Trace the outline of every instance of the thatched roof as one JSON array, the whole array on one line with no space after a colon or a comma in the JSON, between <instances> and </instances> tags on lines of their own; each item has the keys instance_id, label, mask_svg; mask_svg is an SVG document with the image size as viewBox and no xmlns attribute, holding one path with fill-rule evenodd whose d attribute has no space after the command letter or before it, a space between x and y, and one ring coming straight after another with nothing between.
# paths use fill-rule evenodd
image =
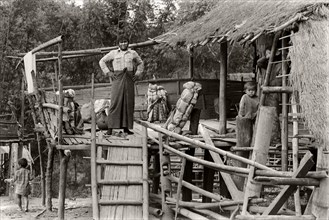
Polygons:
<instances>
[{"instance_id":1,"label":"thatched roof","mask_svg":"<svg viewBox=\"0 0 329 220\"><path fill-rule=\"evenodd\" d=\"M221 41L225 35L229 41L239 41L241 40L248 41L256 39L260 34L268 32L274 32L281 26L290 21L297 22L316 17L323 16L319 13L318 8L323 7L329 7L329 0L242 0L221 0L216 7L201 18L195 21L177 28L157 38L167 42L170 46L193 45L203 45L209 42ZM293 22L287 26L293 25Z\"/></svg>"}]
</instances>

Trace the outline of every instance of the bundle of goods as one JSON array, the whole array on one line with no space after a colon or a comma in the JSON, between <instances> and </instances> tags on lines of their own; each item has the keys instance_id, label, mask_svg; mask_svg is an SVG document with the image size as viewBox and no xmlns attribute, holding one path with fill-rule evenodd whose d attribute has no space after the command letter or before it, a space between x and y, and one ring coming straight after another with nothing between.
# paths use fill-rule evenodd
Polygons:
<instances>
[{"instance_id":1,"label":"bundle of goods","mask_svg":"<svg viewBox=\"0 0 329 220\"><path fill-rule=\"evenodd\" d=\"M197 83L190 81L183 85L184 90L183 91L180 98L177 102L175 111L172 113L172 117L169 117L166 123L165 127L167 130L175 132L180 134L188 119L191 113L191 112L197 101L199 91L203 88L202 87L200 83Z\"/></svg>"},{"instance_id":2,"label":"bundle of goods","mask_svg":"<svg viewBox=\"0 0 329 220\"><path fill-rule=\"evenodd\" d=\"M168 115L169 109L168 110L167 99L167 91L161 86L159 86L155 84L149 84L147 94L147 103L148 107L147 109L148 121L150 122L159 121L161 122L166 120Z\"/></svg>"}]
</instances>

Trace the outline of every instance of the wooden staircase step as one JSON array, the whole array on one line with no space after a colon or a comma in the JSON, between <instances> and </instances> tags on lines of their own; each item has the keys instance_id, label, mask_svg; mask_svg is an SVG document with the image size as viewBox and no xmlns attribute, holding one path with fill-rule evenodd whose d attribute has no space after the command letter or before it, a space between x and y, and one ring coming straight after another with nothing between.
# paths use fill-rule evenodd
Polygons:
<instances>
[{"instance_id":1,"label":"wooden staircase step","mask_svg":"<svg viewBox=\"0 0 329 220\"><path fill-rule=\"evenodd\" d=\"M142 205L143 203L143 201L129 200L106 200L100 199L98 203L100 205L106 206L107 205Z\"/></svg>"},{"instance_id":2,"label":"wooden staircase step","mask_svg":"<svg viewBox=\"0 0 329 220\"><path fill-rule=\"evenodd\" d=\"M98 179L97 184L102 185L139 185L143 184L143 181L141 180L99 180Z\"/></svg>"},{"instance_id":3,"label":"wooden staircase step","mask_svg":"<svg viewBox=\"0 0 329 220\"><path fill-rule=\"evenodd\" d=\"M96 160L97 165L98 164L115 165L129 166L134 165L139 166L143 165L143 161L111 161L103 159L98 159L100 160Z\"/></svg>"}]
</instances>

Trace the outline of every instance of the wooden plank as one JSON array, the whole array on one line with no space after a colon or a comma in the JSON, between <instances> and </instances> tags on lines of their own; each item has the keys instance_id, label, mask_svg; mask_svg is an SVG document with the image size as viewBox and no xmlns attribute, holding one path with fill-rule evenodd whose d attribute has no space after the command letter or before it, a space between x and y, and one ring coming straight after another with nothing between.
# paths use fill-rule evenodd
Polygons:
<instances>
[{"instance_id":1,"label":"wooden plank","mask_svg":"<svg viewBox=\"0 0 329 220\"><path fill-rule=\"evenodd\" d=\"M143 202L143 220L148 220L149 216L149 191L148 172L148 139L147 130L144 126L142 129L143 130L142 147L143 145L142 151L143 169L142 173L143 181L143 198L142 196Z\"/></svg>"},{"instance_id":2,"label":"wooden plank","mask_svg":"<svg viewBox=\"0 0 329 220\"><path fill-rule=\"evenodd\" d=\"M56 145L56 148L60 150L89 150L91 149L91 145L89 144L78 144L74 145Z\"/></svg>"},{"instance_id":3,"label":"wooden plank","mask_svg":"<svg viewBox=\"0 0 329 220\"><path fill-rule=\"evenodd\" d=\"M282 189L279 194L272 202L262 215L264 216L267 215L274 215L277 213L284 203L292 193L296 190L297 186L293 185L291 186L287 186ZM312 159L312 154L308 151L304 156L300 163L300 165L296 171L297 172L294 172L293 178L304 177L307 173L310 168L314 165L314 163Z\"/></svg>"},{"instance_id":4,"label":"wooden plank","mask_svg":"<svg viewBox=\"0 0 329 220\"><path fill-rule=\"evenodd\" d=\"M103 159L100 159L96 160L96 163L99 164L114 165L120 165L124 166L131 165L143 165L143 161L110 161Z\"/></svg>"},{"instance_id":5,"label":"wooden plank","mask_svg":"<svg viewBox=\"0 0 329 220\"><path fill-rule=\"evenodd\" d=\"M239 200L243 199L243 192L242 192L238 189L231 176L232 175L222 172L220 172L223 179L231 195L234 200ZM214 145L206 129L201 125L199 127L199 131L202 135L204 139L206 144L214 146ZM220 157L219 154L212 151L209 151L214 161L218 164L224 165L224 163Z\"/></svg>"},{"instance_id":6,"label":"wooden plank","mask_svg":"<svg viewBox=\"0 0 329 220\"><path fill-rule=\"evenodd\" d=\"M130 179L128 180L99 180L97 184L102 185L139 185L143 184L143 181L139 179L134 180Z\"/></svg>"},{"instance_id":7,"label":"wooden plank","mask_svg":"<svg viewBox=\"0 0 329 220\"><path fill-rule=\"evenodd\" d=\"M120 205L142 205L143 203L143 201L139 200L141 201L135 200L106 200L100 199L98 203L103 206L108 205L117 205L115 206Z\"/></svg>"},{"instance_id":8,"label":"wooden plank","mask_svg":"<svg viewBox=\"0 0 329 220\"><path fill-rule=\"evenodd\" d=\"M98 146L102 146L115 147L119 147L136 148L142 148L142 145L138 143L134 143L129 141L123 142L115 141L109 142L101 141L97 141L96 144Z\"/></svg>"}]
</instances>

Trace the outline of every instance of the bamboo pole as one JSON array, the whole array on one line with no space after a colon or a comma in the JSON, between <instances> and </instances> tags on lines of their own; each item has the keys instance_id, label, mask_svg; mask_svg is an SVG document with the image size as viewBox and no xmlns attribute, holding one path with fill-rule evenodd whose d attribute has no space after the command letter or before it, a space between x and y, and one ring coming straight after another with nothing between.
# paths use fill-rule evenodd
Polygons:
<instances>
[{"instance_id":1,"label":"bamboo pole","mask_svg":"<svg viewBox=\"0 0 329 220\"><path fill-rule=\"evenodd\" d=\"M288 96L285 92L281 94L282 98L282 109L281 130L281 142L282 146L281 153L281 165L282 171L287 171L288 169L288 108L287 104L288 100ZM283 62L285 61L286 60L288 51L286 50L282 50L281 60L284 61L281 63L282 73L283 76L281 80L282 82L282 87L286 87L287 85L287 79L286 75L288 74L288 66L287 62ZM287 43L287 39L282 39L282 43L281 41L282 48L286 47ZM285 208L287 205L286 203Z\"/></svg>"},{"instance_id":2,"label":"bamboo pole","mask_svg":"<svg viewBox=\"0 0 329 220\"><path fill-rule=\"evenodd\" d=\"M298 185L305 186L319 186L320 181L310 178L292 178L274 177L255 177L254 180L259 182L264 185Z\"/></svg>"},{"instance_id":3,"label":"bamboo pole","mask_svg":"<svg viewBox=\"0 0 329 220\"><path fill-rule=\"evenodd\" d=\"M163 153L164 153L163 146L163 136L160 132L159 134L159 146L160 164L161 183L161 201L162 209L164 212L162 218L164 220L172 220L174 217L172 211L167 205L165 201L167 196L165 192L165 179L163 166L164 162Z\"/></svg>"},{"instance_id":4,"label":"bamboo pole","mask_svg":"<svg viewBox=\"0 0 329 220\"><path fill-rule=\"evenodd\" d=\"M293 88L285 85L286 86L262 86L262 92L265 93L282 93L282 95L289 93L292 93L293 92ZM286 78L284 77L283 77L281 78Z\"/></svg>"},{"instance_id":5,"label":"bamboo pole","mask_svg":"<svg viewBox=\"0 0 329 220\"><path fill-rule=\"evenodd\" d=\"M148 157L147 136L148 138L147 128L144 127L142 128L143 132L143 220L148 220L149 214L149 192L148 173Z\"/></svg>"},{"instance_id":6,"label":"bamboo pole","mask_svg":"<svg viewBox=\"0 0 329 220\"><path fill-rule=\"evenodd\" d=\"M225 134L226 132L227 124L226 126L227 121L226 116L226 92L227 72L227 39L220 44L220 71L219 100L219 134Z\"/></svg>"},{"instance_id":7,"label":"bamboo pole","mask_svg":"<svg viewBox=\"0 0 329 220\"><path fill-rule=\"evenodd\" d=\"M266 163L268 155L269 147L270 142L272 133L273 123L275 116L275 107L267 107L261 106L259 112L258 122L256 131L255 136L254 150L252 156L252 160L259 163L264 164ZM250 171L248 177L244 198L244 201L242 209L242 215L245 215L247 211L248 203L249 198L254 197L259 197L261 192L261 185L252 184L252 180L254 176L255 167L250 167Z\"/></svg>"},{"instance_id":8,"label":"bamboo pole","mask_svg":"<svg viewBox=\"0 0 329 220\"><path fill-rule=\"evenodd\" d=\"M226 217L215 212L208 210L192 209L195 211L206 215L218 220L227 220L230 219Z\"/></svg>"},{"instance_id":9,"label":"bamboo pole","mask_svg":"<svg viewBox=\"0 0 329 220\"><path fill-rule=\"evenodd\" d=\"M281 34L281 32L277 32L274 37L271 49L271 52L265 75L263 86L268 86L269 84L271 72L273 63L272 63L274 59L276 51L276 46L278 39ZM260 102L260 106L263 106L265 102L265 94L263 93L261 93Z\"/></svg>"},{"instance_id":10,"label":"bamboo pole","mask_svg":"<svg viewBox=\"0 0 329 220\"><path fill-rule=\"evenodd\" d=\"M177 201L175 206L175 210L179 210L179 206L180 196L182 188L182 183L185 169L186 163L186 158L182 158L181 168L179 178L177 189ZM177 219L177 216L178 212L176 211L175 214L175 220Z\"/></svg>"},{"instance_id":11,"label":"bamboo pole","mask_svg":"<svg viewBox=\"0 0 329 220\"><path fill-rule=\"evenodd\" d=\"M65 206L65 196L66 186L67 172L68 162L70 157L70 153L66 153L65 154L63 150L59 150L60 160L60 181L59 185L58 204L58 217L60 220L64 220L65 209L64 204ZM59 41L58 48L58 71L59 77L58 81L59 95L59 101L58 132L58 145L62 145L63 121L63 105L64 97L63 99L62 79L63 75L62 74L62 46L61 41Z\"/></svg>"},{"instance_id":12,"label":"bamboo pole","mask_svg":"<svg viewBox=\"0 0 329 220\"><path fill-rule=\"evenodd\" d=\"M60 44L62 41L62 36L59 36L51 40L40 45L32 50L31 49L32 54L37 53L39 51L44 49L48 47L56 44ZM62 56L62 52L61 50L57 52L58 56L58 57ZM24 55L25 57L25 54Z\"/></svg>"},{"instance_id":13,"label":"bamboo pole","mask_svg":"<svg viewBox=\"0 0 329 220\"><path fill-rule=\"evenodd\" d=\"M202 148L205 149L213 151L223 156L238 160L245 163L255 167L259 169L268 170L274 172L281 173L277 171L257 162L238 156L234 154L221 149L219 149L208 144L195 140L189 138L170 131L148 122L140 120L136 120L136 122L144 126L167 135L170 137L172 137L182 141L184 141L191 144Z\"/></svg>"},{"instance_id":14,"label":"bamboo pole","mask_svg":"<svg viewBox=\"0 0 329 220\"><path fill-rule=\"evenodd\" d=\"M44 160L42 154L40 142L40 136L38 132L36 132L37 141L38 147L39 158L40 164L41 183L41 194L42 202L41 200L42 206L45 206L46 204L46 196L45 179L45 175L43 166L43 162Z\"/></svg>"},{"instance_id":15,"label":"bamboo pole","mask_svg":"<svg viewBox=\"0 0 329 220\"><path fill-rule=\"evenodd\" d=\"M293 165L293 169L294 173L298 168L298 166L299 160L298 162L299 154L298 150L299 151L298 147L299 143L299 139L297 138L293 138L292 141L292 148L293 154L292 152ZM300 192L300 187L297 187L297 189L294 195L295 210L297 215L301 215L302 213L301 209ZM298 120L297 122L298 117L297 116L293 116L293 130L292 132L293 136L297 136L298 134ZM295 94L292 94L291 101L292 106L291 104L292 113L294 114L298 113L297 109L296 100Z\"/></svg>"},{"instance_id":16,"label":"bamboo pole","mask_svg":"<svg viewBox=\"0 0 329 220\"><path fill-rule=\"evenodd\" d=\"M276 215L261 216L259 215L247 215L249 216L243 215L237 215L236 218L238 220L316 220L316 217L312 215L292 216Z\"/></svg>"},{"instance_id":17,"label":"bamboo pole","mask_svg":"<svg viewBox=\"0 0 329 220\"><path fill-rule=\"evenodd\" d=\"M92 111L91 132L91 183L92 197L92 201L93 219L97 220L100 218L99 215L98 197L97 192L97 178L101 178L96 176L96 171L97 173L96 166L96 138L96 117L94 109L94 101L95 103L94 94L94 86L93 88L94 82L94 73L92 73L92 77L91 82L92 80L91 97L91 107Z\"/></svg>"},{"instance_id":18,"label":"bamboo pole","mask_svg":"<svg viewBox=\"0 0 329 220\"><path fill-rule=\"evenodd\" d=\"M174 209L175 211L184 216L188 218L188 219L195 220L209 220L209 219L201 215L195 213L186 209L182 208L180 209Z\"/></svg>"}]
</instances>

